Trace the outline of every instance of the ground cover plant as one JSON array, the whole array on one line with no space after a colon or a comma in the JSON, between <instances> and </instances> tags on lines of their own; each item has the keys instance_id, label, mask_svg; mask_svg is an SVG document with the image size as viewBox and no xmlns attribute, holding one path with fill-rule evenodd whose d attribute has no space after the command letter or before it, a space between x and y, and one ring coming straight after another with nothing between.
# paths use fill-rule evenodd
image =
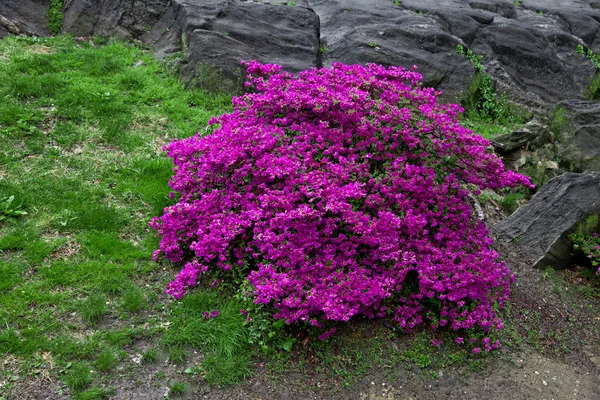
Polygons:
<instances>
[{"instance_id":1,"label":"ground cover plant","mask_svg":"<svg viewBox=\"0 0 600 400\"><path fill-rule=\"evenodd\" d=\"M486 150L490 143L458 124L459 106L437 104L435 90L420 88L421 74L398 67L332 65L332 68L300 72L297 77L280 71L280 66L248 62L251 93L234 99L234 112L214 119L210 123L217 126L213 134L171 142L165 149L176 165L170 185L181 198L150 223L161 235L160 249L154 256L186 264L166 291L178 299L206 273L215 281L240 279L237 284L244 287L245 277L250 286L246 293L257 303L274 307L274 318L320 327L330 321L347 321L359 314L369 318L391 316L400 328L410 330L425 322L434 328L448 326L454 330L480 328L486 331L503 327L497 313L508 297L511 274L492 249L485 225L473 217L468 199L469 191L531 185L526 177L505 170L500 159ZM324 331L322 340L334 331ZM487 338L486 350L493 348Z\"/></svg>"}]
</instances>

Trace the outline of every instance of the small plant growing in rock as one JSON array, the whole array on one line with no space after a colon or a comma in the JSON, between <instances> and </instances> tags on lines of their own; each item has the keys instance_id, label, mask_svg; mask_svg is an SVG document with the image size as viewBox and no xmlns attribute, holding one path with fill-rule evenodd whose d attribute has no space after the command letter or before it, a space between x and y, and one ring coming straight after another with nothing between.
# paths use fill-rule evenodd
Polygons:
<instances>
[{"instance_id":1,"label":"small plant growing in rock","mask_svg":"<svg viewBox=\"0 0 600 400\"><path fill-rule=\"evenodd\" d=\"M377 47L377 43L374 41L371 41L367 42L367 45L372 48L376 48Z\"/></svg>"},{"instance_id":2,"label":"small plant growing in rock","mask_svg":"<svg viewBox=\"0 0 600 400\"><path fill-rule=\"evenodd\" d=\"M319 327L330 321L347 321L356 316L393 318L399 328L410 330L425 323L434 328L448 326L455 330L479 327L485 331L503 328L497 313L506 301L513 276L491 247L492 241L484 224L472 215L468 192L531 184L527 178L505 169L500 159L488 151L489 142L457 123L462 110L458 105L438 104L435 89L421 87L422 77L417 71L394 67L333 64L331 68L313 69L294 75L282 71L279 65L262 65L254 61L246 63L252 93L233 99L234 111L209 121L216 127L214 134L175 141L164 148L176 165L170 187L181 194L179 201L149 223L161 236L160 249L154 254L185 265L166 291L179 299L204 275L213 285L220 281L247 284L254 303L270 308L272 316L289 324L297 322Z\"/></svg>"},{"instance_id":3,"label":"small plant growing in rock","mask_svg":"<svg viewBox=\"0 0 600 400\"><path fill-rule=\"evenodd\" d=\"M63 7L64 0L51 0L48 9L48 27L50 31L53 35L57 35L61 33L64 18L62 9Z\"/></svg>"},{"instance_id":4,"label":"small plant growing in rock","mask_svg":"<svg viewBox=\"0 0 600 400\"><path fill-rule=\"evenodd\" d=\"M478 119L491 122L515 122L516 115L513 113L509 103L505 98L497 93L493 79L486 73L482 62L483 56L479 55L459 44L456 49L456 53L465 57L472 63L476 71L475 77L472 83L462 96L460 102L467 112L467 116L474 119Z\"/></svg>"},{"instance_id":5,"label":"small plant growing in rock","mask_svg":"<svg viewBox=\"0 0 600 400\"><path fill-rule=\"evenodd\" d=\"M596 69L596 73L592 81L588 90L588 97L592 100L600 100L600 56L596 54L590 49L585 49L582 45L578 45L576 49L577 54L583 55L589 59L594 65Z\"/></svg>"},{"instance_id":6,"label":"small plant growing in rock","mask_svg":"<svg viewBox=\"0 0 600 400\"><path fill-rule=\"evenodd\" d=\"M568 237L572 241L574 250L583 254L591 261L591 265L595 268L597 268L597 273L600 274L600 236L598 232L600 229L599 219L597 215L588 218L577 231Z\"/></svg>"}]
</instances>

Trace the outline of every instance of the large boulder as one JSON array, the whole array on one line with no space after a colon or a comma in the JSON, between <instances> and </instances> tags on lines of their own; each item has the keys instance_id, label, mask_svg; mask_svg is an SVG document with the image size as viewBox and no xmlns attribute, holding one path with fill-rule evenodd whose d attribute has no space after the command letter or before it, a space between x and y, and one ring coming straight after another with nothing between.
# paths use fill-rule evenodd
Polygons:
<instances>
[{"instance_id":1,"label":"large boulder","mask_svg":"<svg viewBox=\"0 0 600 400\"><path fill-rule=\"evenodd\" d=\"M565 268L570 266L572 247L568 237L587 217L594 215L600 215L600 173L566 173L549 181L527 204L521 207L507 219L494 226L491 230L498 241L518 243L531 266L539 268L550 266L557 268Z\"/></svg>"},{"instance_id":2,"label":"large boulder","mask_svg":"<svg viewBox=\"0 0 600 400\"><path fill-rule=\"evenodd\" d=\"M48 18L47 13L50 0L2 0L0 3L0 38L10 34L18 35L21 34L29 35L46 36L50 34L48 27Z\"/></svg>"},{"instance_id":3,"label":"large boulder","mask_svg":"<svg viewBox=\"0 0 600 400\"><path fill-rule=\"evenodd\" d=\"M117 36L124 39L142 39L165 12L169 0L68 0L64 7L64 14L63 31L78 36Z\"/></svg>"},{"instance_id":4,"label":"large boulder","mask_svg":"<svg viewBox=\"0 0 600 400\"><path fill-rule=\"evenodd\" d=\"M239 63L243 60L257 60L263 63L274 63L282 65L287 71L296 72L320 65L319 38L320 21L317 15L309 8L287 6L267 3L211 0L205 1L173 0L162 18L153 28L149 39L158 56L167 56L183 50L187 59L182 71L185 80L205 88L215 90L236 91L241 88L245 74Z\"/></svg>"},{"instance_id":5,"label":"large boulder","mask_svg":"<svg viewBox=\"0 0 600 400\"><path fill-rule=\"evenodd\" d=\"M569 100L558 103L553 113L554 119L550 125L554 131L558 157L565 168L573 170L586 171L600 171L600 102Z\"/></svg>"}]
</instances>

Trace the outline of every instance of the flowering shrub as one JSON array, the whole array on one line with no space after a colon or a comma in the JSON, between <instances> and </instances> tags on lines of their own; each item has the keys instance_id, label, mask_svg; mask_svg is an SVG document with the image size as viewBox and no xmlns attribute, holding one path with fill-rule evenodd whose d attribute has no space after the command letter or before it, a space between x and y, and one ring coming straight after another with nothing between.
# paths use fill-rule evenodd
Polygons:
<instances>
[{"instance_id":1,"label":"flowering shrub","mask_svg":"<svg viewBox=\"0 0 600 400\"><path fill-rule=\"evenodd\" d=\"M391 315L401 328L410 329L426 320L434 327L449 325L454 329L502 327L496 313L508 296L512 275L490 247L492 242L483 223L472 217L467 191L530 184L527 178L504 169L500 159L488 151L489 143L458 124L459 105L438 105L435 90L420 87L421 74L398 67L333 65L331 69L314 69L294 75L280 71L280 66L248 62L249 82L255 92L233 99L234 112L211 119L215 134L174 141L165 150L175 163L175 174L169 183L174 191L182 193L179 201L149 223L162 236L158 255L186 264L166 291L178 299L196 282L200 274L220 271L219 277L243 274L252 286L255 303L273 305L276 317L290 323L301 320L318 327L325 320L346 321L359 314L370 318Z\"/></svg>"}]
</instances>

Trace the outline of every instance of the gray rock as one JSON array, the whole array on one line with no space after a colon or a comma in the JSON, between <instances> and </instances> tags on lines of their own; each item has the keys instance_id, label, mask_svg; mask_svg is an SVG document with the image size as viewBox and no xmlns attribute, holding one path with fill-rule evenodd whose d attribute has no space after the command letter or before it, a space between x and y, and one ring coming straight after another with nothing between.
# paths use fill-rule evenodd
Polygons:
<instances>
[{"instance_id":1,"label":"gray rock","mask_svg":"<svg viewBox=\"0 0 600 400\"><path fill-rule=\"evenodd\" d=\"M560 100L582 98L595 69L590 61L574 52L579 43L600 54L600 8L595 0L527 0L519 7L509 0L403 0L397 3L392 0L295 0L294 4L271 0L70 0L65 7L65 31L78 35L115 35L140 39L150 44L159 57L178 55L183 61L181 70L189 82L209 87L221 85L223 89L237 89L244 75L239 66L240 59L257 59L264 62L279 63L292 72L311 67L330 66L333 62L417 66L424 76L425 85L444 91L447 100L454 100L470 84L475 72L471 63L455 53L456 45L461 44L484 56L483 63L487 71L496 81L498 90L517 102L544 112Z\"/></svg>"},{"instance_id":2,"label":"gray rock","mask_svg":"<svg viewBox=\"0 0 600 400\"><path fill-rule=\"evenodd\" d=\"M558 103L555 113L556 116L557 111L562 117L556 121L554 129L559 131L555 132L556 140L557 153L561 163L565 168L583 171L589 170L594 171L600 171L600 102L570 100Z\"/></svg>"},{"instance_id":3,"label":"gray rock","mask_svg":"<svg viewBox=\"0 0 600 400\"><path fill-rule=\"evenodd\" d=\"M48 29L48 19L47 15L49 0L2 0L0 3L0 38L10 34L21 34L43 36L48 36L50 33Z\"/></svg>"},{"instance_id":4,"label":"gray rock","mask_svg":"<svg viewBox=\"0 0 600 400\"><path fill-rule=\"evenodd\" d=\"M570 266L572 248L568 237L584 219L592 215L600 215L600 173L585 173L581 174L567 173L553 179L540 189L527 204L522 206L512 215L492 228L493 235L500 241L518 243L530 264L537 268L543 268L550 266L557 268L565 268Z\"/></svg>"},{"instance_id":5,"label":"gray rock","mask_svg":"<svg viewBox=\"0 0 600 400\"><path fill-rule=\"evenodd\" d=\"M183 50L186 60L181 70L184 78L187 82L212 90L236 91L242 88L245 72L239 63L243 60L257 60L264 63L281 64L288 72L296 72L320 65L319 38L319 17L310 9L298 6L277 5L268 3L229 1L193 1L173 0L163 17L153 28L149 39L156 53L164 57Z\"/></svg>"},{"instance_id":6,"label":"gray rock","mask_svg":"<svg viewBox=\"0 0 600 400\"><path fill-rule=\"evenodd\" d=\"M140 39L147 35L151 28L165 12L169 0L68 0L64 7L64 14L63 31L78 36L109 36L113 35L124 39L131 38Z\"/></svg>"},{"instance_id":7,"label":"gray rock","mask_svg":"<svg viewBox=\"0 0 600 400\"><path fill-rule=\"evenodd\" d=\"M496 137L491 141L494 148L496 152L502 155L512 152L521 148L522 147L527 145L533 141L538 138L538 133L527 130L519 130L513 132L507 133Z\"/></svg>"}]
</instances>

